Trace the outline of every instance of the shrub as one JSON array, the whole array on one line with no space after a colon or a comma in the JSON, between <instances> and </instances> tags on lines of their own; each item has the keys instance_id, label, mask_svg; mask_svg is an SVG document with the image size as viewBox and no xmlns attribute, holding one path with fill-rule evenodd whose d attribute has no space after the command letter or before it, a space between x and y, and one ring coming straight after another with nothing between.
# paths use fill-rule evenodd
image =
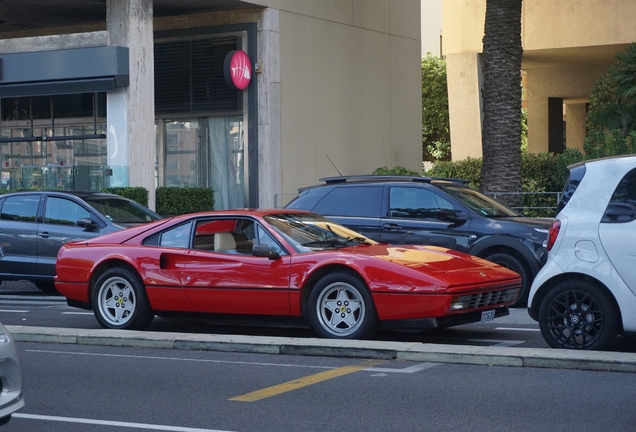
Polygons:
<instances>
[{"instance_id":1,"label":"shrub","mask_svg":"<svg viewBox=\"0 0 636 432\"><path fill-rule=\"evenodd\" d=\"M422 174L415 171L410 170L404 167L398 165L390 169L385 166L377 169L373 171L372 175L395 175L416 176L421 176Z\"/></svg>"},{"instance_id":2,"label":"shrub","mask_svg":"<svg viewBox=\"0 0 636 432\"><path fill-rule=\"evenodd\" d=\"M188 187L184 188L178 187L160 187L156 189L156 212L162 215L177 215L205 211L209 211L214 209L214 193L212 188L194 187Z\"/></svg>"}]
</instances>

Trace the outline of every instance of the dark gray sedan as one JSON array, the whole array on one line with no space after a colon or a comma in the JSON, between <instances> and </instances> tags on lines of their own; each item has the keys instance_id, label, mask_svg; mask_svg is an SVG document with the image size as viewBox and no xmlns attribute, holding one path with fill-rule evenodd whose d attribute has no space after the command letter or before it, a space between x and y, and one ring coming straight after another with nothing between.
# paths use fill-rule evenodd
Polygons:
<instances>
[{"instance_id":1,"label":"dark gray sedan","mask_svg":"<svg viewBox=\"0 0 636 432\"><path fill-rule=\"evenodd\" d=\"M70 241L85 239L124 229L128 227L162 219L160 215L133 201L117 195L97 192L77 191L25 191L0 195L0 280L27 280L35 283L41 291L55 291L53 282L57 254L61 246Z\"/></svg>"}]
</instances>

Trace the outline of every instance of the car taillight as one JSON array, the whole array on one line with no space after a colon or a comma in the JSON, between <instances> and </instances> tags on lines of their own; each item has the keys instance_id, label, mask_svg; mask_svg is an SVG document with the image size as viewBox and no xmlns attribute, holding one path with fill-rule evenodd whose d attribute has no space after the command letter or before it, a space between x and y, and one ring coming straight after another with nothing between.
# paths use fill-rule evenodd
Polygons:
<instances>
[{"instance_id":1,"label":"car taillight","mask_svg":"<svg viewBox=\"0 0 636 432\"><path fill-rule=\"evenodd\" d=\"M557 219L555 219L552 223L550 227L547 242L547 250L550 251L554 244L558 236L560 229L561 225L561 221Z\"/></svg>"}]
</instances>

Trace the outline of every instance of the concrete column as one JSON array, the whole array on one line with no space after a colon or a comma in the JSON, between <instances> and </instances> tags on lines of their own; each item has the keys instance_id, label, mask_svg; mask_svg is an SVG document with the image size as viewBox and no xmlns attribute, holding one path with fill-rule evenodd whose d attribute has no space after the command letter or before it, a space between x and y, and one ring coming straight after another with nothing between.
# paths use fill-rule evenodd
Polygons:
<instances>
[{"instance_id":1,"label":"concrete column","mask_svg":"<svg viewBox=\"0 0 636 432\"><path fill-rule=\"evenodd\" d=\"M155 209L155 172L156 150L154 103L153 11L153 0L107 0L107 46L125 46L129 48L130 85L107 95L108 164L113 170L110 186L140 186L146 188L150 194L148 204L151 209Z\"/></svg>"},{"instance_id":2,"label":"concrete column","mask_svg":"<svg viewBox=\"0 0 636 432\"><path fill-rule=\"evenodd\" d=\"M262 27L258 29L258 59L263 62L263 72L255 75L258 82L258 137L259 207L283 207L294 195L285 195L281 193L282 185L282 139L281 135L280 54L279 11L273 8L268 8L263 11Z\"/></svg>"},{"instance_id":3,"label":"concrete column","mask_svg":"<svg viewBox=\"0 0 636 432\"><path fill-rule=\"evenodd\" d=\"M566 103L566 147L578 149L582 152L586 135L586 103Z\"/></svg>"},{"instance_id":4,"label":"concrete column","mask_svg":"<svg viewBox=\"0 0 636 432\"><path fill-rule=\"evenodd\" d=\"M452 160L462 160L468 157L478 158L482 156L481 125L482 121L480 76L481 72L479 55L475 53L453 54L446 56L450 126Z\"/></svg>"}]
</instances>

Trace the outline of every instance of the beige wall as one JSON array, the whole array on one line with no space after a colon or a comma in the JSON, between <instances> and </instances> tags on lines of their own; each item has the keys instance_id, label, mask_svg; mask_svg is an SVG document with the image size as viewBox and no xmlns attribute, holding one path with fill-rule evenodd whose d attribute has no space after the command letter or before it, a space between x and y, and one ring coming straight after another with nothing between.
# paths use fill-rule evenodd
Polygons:
<instances>
[{"instance_id":1,"label":"beige wall","mask_svg":"<svg viewBox=\"0 0 636 432\"><path fill-rule=\"evenodd\" d=\"M378 167L400 165L421 172L421 96L419 0L359 0L299 2L294 11L280 11L280 70L282 166L282 191L289 199L300 187L317 183L320 177L339 175L327 157L333 161L342 174L369 174Z\"/></svg>"},{"instance_id":2,"label":"beige wall","mask_svg":"<svg viewBox=\"0 0 636 432\"><path fill-rule=\"evenodd\" d=\"M441 47L442 21L441 0L421 0L421 52L423 57L429 52L434 55L438 56L442 56Z\"/></svg>"},{"instance_id":3,"label":"beige wall","mask_svg":"<svg viewBox=\"0 0 636 432\"><path fill-rule=\"evenodd\" d=\"M584 103L597 80L615 59L615 55L636 39L636 28L633 24L633 18L636 14L636 1L614 0L524 0L522 15L522 40L524 51L522 69L527 72L526 100L528 111L528 151L543 152L548 150L548 97L564 98L566 106L570 105L566 137L568 147L581 148L584 137ZM472 92L466 93L468 88L479 87L478 62L458 61L464 55L481 53L486 0L442 0L443 51L448 60L449 88L449 100L451 115L451 135L453 159L461 159L466 156L481 157L481 126L475 122L475 110L481 111L479 102Z\"/></svg>"}]
</instances>

